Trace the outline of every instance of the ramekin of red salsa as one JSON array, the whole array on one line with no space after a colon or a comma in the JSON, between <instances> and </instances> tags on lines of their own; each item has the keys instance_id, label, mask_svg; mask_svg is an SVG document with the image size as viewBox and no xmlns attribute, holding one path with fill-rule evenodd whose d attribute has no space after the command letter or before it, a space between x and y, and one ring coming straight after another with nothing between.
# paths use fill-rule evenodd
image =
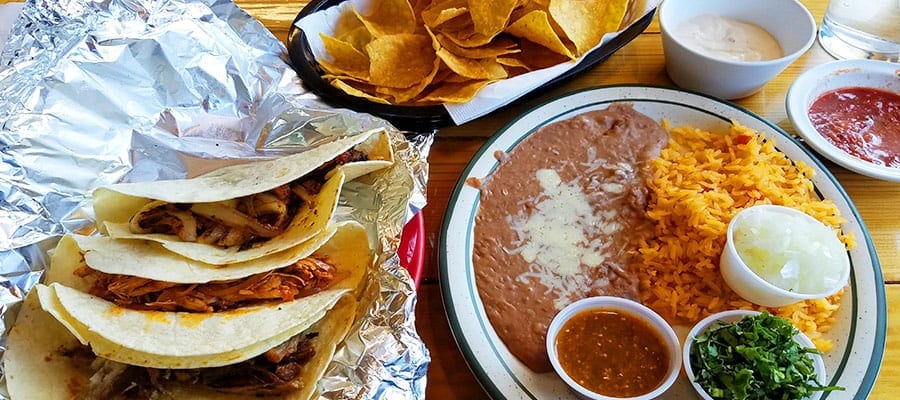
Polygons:
<instances>
[{"instance_id":1,"label":"ramekin of red salsa","mask_svg":"<svg viewBox=\"0 0 900 400\"><path fill-rule=\"evenodd\" d=\"M824 64L813 68L800 75L789 90L786 100L788 115L799 134L814 150L836 163L854 172L881 179L900 182L900 67L889 62L874 60L843 60Z\"/></svg>"},{"instance_id":2,"label":"ramekin of red salsa","mask_svg":"<svg viewBox=\"0 0 900 400\"><path fill-rule=\"evenodd\" d=\"M894 168L900 168L900 95L884 90L865 87L845 87L828 91L818 97L809 108L809 118L817 132L834 145L848 154L874 164Z\"/></svg>"},{"instance_id":3,"label":"ramekin of red salsa","mask_svg":"<svg viewBox=\"0 0 900 400\"><path fill-rule=\"evenodd\" d=\"M628 299L606 296L584 298L571 304L558 313L549 326L547 337L547 351L554 369L566 384L582 398L594 400L621 399L639 400L656 398L665 392L677 378L681 368L681 351L678 339L673 329L663 318L647 307Z\"/></svg>"}]
</instances>

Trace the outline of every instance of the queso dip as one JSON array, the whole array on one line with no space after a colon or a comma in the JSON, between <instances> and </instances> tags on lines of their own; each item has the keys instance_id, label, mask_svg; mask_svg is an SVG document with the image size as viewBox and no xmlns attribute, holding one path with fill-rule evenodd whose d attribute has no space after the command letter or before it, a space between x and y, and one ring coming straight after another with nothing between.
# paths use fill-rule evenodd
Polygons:
<instances>
[{"instance_id":1,"label":"queso dip","mask_svg":"<svg viewBox=\"0 0 900 400\"><path fill-rule=\"evenodd\" d=\"M735 61L763 61L776 59L783 56L782 48L774 37L768 32L759 26L731 18L710 14L703 14L692 18L681 24L675 32L675 36L690 48L700 53L711 57Z\"/></svg>"}]
</instances>

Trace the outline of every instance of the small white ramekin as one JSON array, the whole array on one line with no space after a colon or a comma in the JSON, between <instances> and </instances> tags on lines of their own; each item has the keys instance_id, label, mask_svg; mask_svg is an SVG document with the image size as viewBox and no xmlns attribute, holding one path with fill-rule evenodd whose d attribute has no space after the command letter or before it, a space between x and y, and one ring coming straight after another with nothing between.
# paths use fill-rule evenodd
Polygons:
<instances>
[{"instance_id":1,"label":"small white ramekin","mask_svg":"<svg viewBox=\"0 0 900 400\"><path fill-rule=\"evenodd\" d=\"M658 13L667 73L676 85L726 99L735 99L748 96L756 92L809 49L816 39L816 23L809 11L798 0L765 0L745 1L723 0L666 0L659 6ZM711 57L693 49L678 37L677 31L685 21L702 14L714 14L739 20L757 25L769 32L779 43L785 55L777 59L762 61L734 61Z\"/></svg>"},{"instance_id":2,"label":"small white ramekin","mask_svg":"<svg viewBox=\"0 0 900 400\"><path fill-rule=\"evenodd\" d=\"M590 400L649 400L661 396L675 381L681 371L681 347L678 339L672 327L659 315L649 308L637 302L623 298L608 296L597 296L579 300L570 304L564 308L555 316L550 325L547 333L546 346L551 363L555 371L561 378L581 399ZM593 392L577 383L564 371L559 362L556 346L556 339L561 327L573 316L583 311L593 309L612 309L626 312L646 322L658 332L665 342L670 354L666 377L658 387L647 394L631 397L612 397Z\"/></svg>"},{"instance_id":3,"label":"small white ramekin","mask_svg":"<svg viewBox=\"0 0 900 400\"><path fill-rule=\"evenodd\" d=\"M700 335L704 332L712 325L718 322L731 323L736 322L747 316L759 315L760 312L749 310L731 310L713 314L697 323L690 331L685 340L683 348L683 360L685 373L697 393L705 400L714 400L695 380L696 376L692 368L690 360L690 351L695 337ZM807 354L813 360L818 382L822 383L826 382L826 373L824 361L820 355L814 354ZM800 332L792 338L802 346L808 348L813 348L815 347L811 340L804 334ZM822 396L822 391L817 391L811 396L801 400L817 400Z\"/></svg>"},{"instance_id":4,"label":"small white ramekin","mask_svg":"<svg viewBox=\"0 0 900 400\"><path fill-rule=\"evenodd\" d=\"M803 300L827 297L837 292L846 285L849 278L850 268L849 257L846 252L842 253L844 265L840 281L844 283L821 293L799 293L786 290L768 282L756 274L741 258L734 244L734 230L736 225L740 223L742 218L752 213L761 212L796 216L815 224L822 224L818 220L801 211L788 207L773 205L757 205L743 210L734 216L730 222L727 229L726 243L720 259L720 271L727 284L741 297L755 304L768 307L779 307L795 303Z\"/></svg>"},{"instance_id":5,"label":"small white ramekin","mask_svg":"<svg viewBox=\"0 0 900 400\"><path fill-rule=\"evenodd\" d=\"M837 147L819 133L813 125L809 115L809 108L820 96L834 89L858 87L878 89L900 94L900 65L886 61L872 60L838 60L819 65L805 71L791 84L785 99L787 115L797 132L811 148L828 159L854 172L875 178L900 183L900 168L878 165L856 157Z\"/></svg>"}]
</instances>

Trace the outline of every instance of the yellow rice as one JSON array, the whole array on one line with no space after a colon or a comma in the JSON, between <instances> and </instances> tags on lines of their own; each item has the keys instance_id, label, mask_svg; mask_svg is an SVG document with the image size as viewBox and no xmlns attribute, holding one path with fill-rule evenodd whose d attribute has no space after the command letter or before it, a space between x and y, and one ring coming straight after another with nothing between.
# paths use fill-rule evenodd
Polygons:
<instances>
[{"instance_id":1,"label":"yellow rice","mask_svg":"<svg viewBox=\"0 0 900 400\"><path fill-rule=\"evenodd\" d=\"M718 261L725 242L727 223L741 209L758 204L776 204L800 209L835 229L848 248L854 246L853 237L840 232L839 227L844 221L835 204L828 200L819 200L811 180L815 170L801 162L793 162L775 148L772 140L766 140L764 135L735 124L728 135L715 134L688 127L672 129L668 145L652 163L651 200L647 215L657 223L656 236L640 247L645 264L641 274L642 301L673 323L691 324L713 313L730 309L763 309L740 298L725 283L718 270ZM790 319L796 327L808 335L820 350L827 351L833 345L822 336L834 323L834 314L839 307L843 291L826 299L813 300L769 310L774 314Z\"/></svg>"}]
</instances>

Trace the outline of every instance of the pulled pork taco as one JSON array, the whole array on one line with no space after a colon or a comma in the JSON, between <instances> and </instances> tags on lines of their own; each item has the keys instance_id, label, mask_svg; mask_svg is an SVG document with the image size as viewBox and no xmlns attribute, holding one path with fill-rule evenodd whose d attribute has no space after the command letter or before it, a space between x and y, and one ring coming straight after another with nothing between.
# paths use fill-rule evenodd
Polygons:
<instances>
[{"instance_id":1,"label":"pulled pork taco","mask_svg":"<svg viewBox=\"0 0 900 400\"><path fill-rule=\"evenodd\" d=\"M164 311L215 312L268 302L288 301L324 290L342 289L357 290L372 258L364 227L358 223L349 221L330 225L311 239L294 247L267 257L224 266L212 265L189 259L168 251L156 242L137 240L119 240L106 237L71 235L64 236L51 256L52 281L101 298L126 308Z\"/></svg>"},{"instance_id":2,"label":"pulled pork taco","mask_svg":"<svg viewBox=\"0 0 900 400\"><path fill-rule=\"evenodd\" d=\"M10 334L9 346L16 348L4 358L12 398L33 398L34 384L51 376L61 381L50 384L47 398L109 399L126 398L253 398L264 395L280 395L284 398L305 399L312 395L316 382L352 323L356 310L356 296L372 258L365 227L352 221L330 226L311 240L266 260L280 262L269 266L256 260L222 267L205 264L173 254L154 242L117 240L103 237L65 236L53 252L46 285L37 285Z\"/></svg>"},{"instance_id":3,"label":"pulled pork taco","mask_svg":"<svg viewBox=\"0 0 900 400\"><path fill-rule=\"evenodd\" d=\"M228 400L265 398L307 400L315 395L317 383L333 356L336 348L346 335L354 319L356 302L352 296L346 295L336 298L332 307L315 320L302 319L303 330L283 341L254 353L248 358L214 367L181 368L173 367L150 367L113 361L97 354L92 342L87 346L67 328L71 323L44 311L37 291L32 291L28 296L9 335L8 348L4 357L7 386L12 399L50 400L67 399L93 400L144 399L209 399ZM197 343L195 338L182 338L183 346L187 348Z\"/></svg>"},{"instance_id":4,"label":"pulled pork taco","mask_svg":"<svg viewBox=\"0 0 900 400\"><path fill-rule=\"evenodd\" d=\"M343 182L391 165L394 161L388 133L378 132L345 138L302 153L266 161L225 167L191 179L119 184L99 188L93 192L94 209L98 227L111 237L123 239L143 239L159 242L167 249L188 258L216 265L232 264L264 257L290 248L308 240L325 228L333 215Z\"/></svg>"}]
</instances>

